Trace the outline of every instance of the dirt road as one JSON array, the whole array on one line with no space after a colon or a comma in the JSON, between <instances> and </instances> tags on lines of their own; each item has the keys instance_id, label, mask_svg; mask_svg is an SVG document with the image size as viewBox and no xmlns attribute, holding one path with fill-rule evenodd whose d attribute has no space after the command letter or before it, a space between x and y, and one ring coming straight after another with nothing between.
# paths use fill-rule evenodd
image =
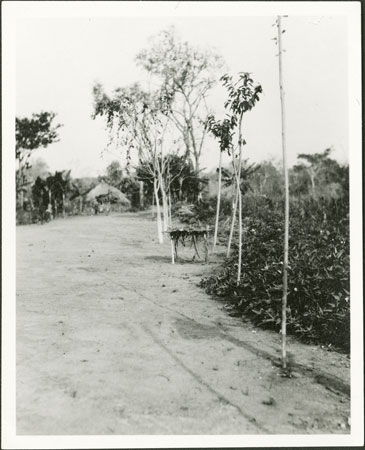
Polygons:
<instances>
[{"instance_id":1,"label":"dirt road","mask_svg":"<svg viewBox=\"0 0 365 450\"><path fill-rule=\"evenodd\" d=\"M17 227L17 434L182 434L349 433L349 361L346 356L289 340L294 372L291 378L282 377L277 362L280 350L280 337L276 334L261 330L228 315L223 302L212 299L196 286L202 275L209 272L215 264L185 263L171 265L169 242L159 245L155 240L155 225L147 215L126 214L120 215L60 219L44 225Z\"/></svg>"}]
</instances>

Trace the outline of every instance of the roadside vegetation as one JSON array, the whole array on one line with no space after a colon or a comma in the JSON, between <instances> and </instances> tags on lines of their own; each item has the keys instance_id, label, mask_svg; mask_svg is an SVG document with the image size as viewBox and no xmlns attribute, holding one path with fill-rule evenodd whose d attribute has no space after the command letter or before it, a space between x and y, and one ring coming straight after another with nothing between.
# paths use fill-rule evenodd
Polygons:
<instances>
[{"instance_id":1,"label":"roadside vegetation","mask_svg":"<svg viewBox=\"0 0 365 450\"><path fill-rule=\"evenodd\" d=\"M287 332L298 336L308 342L316 342L348 351L350 338L349 235L349 217L348 186L345 178L333 183L333 194L315 197L310 193L291 196L290 203L291 216L290 225L288 279ZM215 273L202 281L201 285L211 294L223 297L227 300L233 314L251 318L256 325L279 331L281 323L282 263L283 248L279 238L283 233L284 224L283 203L274 193L260 194L254 190L243 199L243 256L241 265L242 279L237 286L237 230L235 237L232 254ZM229 232L227 228L218 235L222 245L228 242ZM227 215L222 214L220 219L223 228ZM325 183L322 187L326 192L329 186ZM343 172L347 169L339 166L339 171ZM231 203L227 202L227 213ZM293 170L292 178L297 175Z\"/></svg>"}]
</instances>

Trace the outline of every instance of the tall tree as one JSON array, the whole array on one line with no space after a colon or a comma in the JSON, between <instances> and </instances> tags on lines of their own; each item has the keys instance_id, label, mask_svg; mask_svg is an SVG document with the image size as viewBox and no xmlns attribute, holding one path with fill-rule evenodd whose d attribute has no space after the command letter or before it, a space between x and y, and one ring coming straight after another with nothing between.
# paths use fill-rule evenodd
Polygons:
<instances>
[{"instance_id":1,"label":"tall tree","mask_svg":"<svg viewBox=\"0 0 365 450\"><path fill-rule=\"evenodd\" d=\"M195 171L191 160L186 158L186 155L180 155L176 153L166 155L168 170L165 175L169 193L175 202L180 201L192 202L196 201L198 196L202 179L198 177ZM137 168L137 174L138 178L144 181L146 187L147 195L150 199L153 193L153 177L151 177L151 168L146 168L144 164L140 164Z\"/></svg>"},{"instance_id":2,"label":"tall tree","mask_svg":"<svg viewBox=\"0 0 365 450\"><path fill-rule=\"evenodd\" d=\"M59 207L62 209L63 216L65 216L66 210L65 212L66 206L67 195L71 190L72 186L71 179L71 171L70 170L66 171L56 171L54 175L50 175L46 180L46 184L48 188L49 196L49 202L53 207L56 216L57 216Z\"/></svg>"},{"instance_id":3,"label":"tall tree","mask_svg":"<svg viewBox=\"0 0 365 450\"><path fill-rule=\"evenodd\" d=\"M262 161L257 171L252 175L251 180L251 185L256 195L267 196L271 198L278 197L282 198L283 194L283 189L281 167L279 168L271 161Z\"/></svg>"},{"instance_id":4,"label":"tall tree","mask_svg":"<svg viewBox=\"0 0 365 450\"><path fill-rule=\"evenodd\" d=\"M219 221L220 207L221 192L222 184L222 155L226 150L228 154L231 154L233 143L232 145L232 141L233 135L232 130L234 127L234 120L227 118L222 121L216 121L213 115L209 115L208 118L208 128L215 138L219 139L219 148L220 152L219 156L218 179L218 191L217 200L216 215L215 228L213 242L213 253L215 252L217 241Z\"/></svg>"},{"instance_id":5,"label":"tall tree","mask_svg":"<svg viewBox=\"0 0 365 450\"><path fill-rule=\"evenodd\" d=\"M223 75L221 79L228 92L228 98L225 104L225 108L231 112L231 117L232 129L238 128L238 140L237 144L238 150L238 156L233 154L232 163L236 178L236 193L237 191L236 204L238 203L239 239L237 283L240 284L241 274L242 252L242 195L243 195L241 182L242 162L242 149L246 142L243 138L242 127L243 116L245 112L250 111L260 99L259 95L263 92L260 84L255 84L249 73L245 72L240 72L237 81L233 83L233 78L227 74ZM237 206L235 206L235 211L237 210Z\"/></svg>"},{"instance_id":6,"label":"tall tree","mask_svg":"<svg viewBox=\"0 0 365 450\"><path fill-rule=\"evenodd\" d=\"M106 176L102 178L109 184L117 188L119 188L123 177L123 170L119 161L118 160L114 160L107 166L106 171Z\"/></svg>"},{"instance_id":7,"label":"tall tree","mask_svg":"<svg viewBox=\"0 0 365 450\"><path fill-rule=\"evenodd\" d=\"M312 195L316 197L317 191L317 182L322 181L329 182L329 178L335 174L337 170L338 164L336 161L330 158L330 154L333 148L326 148L323 152L319 153L309 154L299 154L298 159L306 162L295 166L294 168L296 172L304 171L308 174L310 181Z\"/></svg>"},{"instance_id":8,"label":"tall tree","mask_svg":"<svg viewBox=\"0 0 365 450\"><path fill-rule=\"evenodd\" d=\"M33 151L41 147L46 147L51 144L58 141L58 129L62 125L53 123L56 114L52 112L42 112L38 114L33 114L31 118L16 118L16 150L15 154L17 163L16 182L17 195L19 200L19 206L23 209L24 198L23 194L24 188L28 182L26 172L30 167L29 159Z\"/></svg>"},{"instance_id":9,"label":"tall tree","mask_svg":"<svg viewBox=\"0 0 365 450\"><path fill-rule=\"evenodd\" d=\"M136 83L128 87L116 89L111 98L106 94L101 85L96 85L93 90L94 98L94 118L99 115L106 117L107 127L114 132L114 136L126 151L127 165L131 162L132 152L135 151L139 162L143 163L150 172L153 182L156 203L158 236L159 242L163 242L163 231L167 230L169 221L168 216L168 201L165 184L166 160L164 156L164 143L165 135L170 120L166 112L166 99L159 91L149 92L144 91L139 84ZM159 200L159 191L162 198L162 215Z\"/></svg>"},{"instance_id":10,"label":"tall tree","mask_svg":"<svg viewBox=\"0 0 365 450\"><path fill-rule=\"evenodd\" d=\"M174 124L181 134L187 154L193 160L196 172L200 172L200 161L207 130L207 124L206 119L209 113L206 101L206 95L216 82L216 71L223 66L223 59L216 53L210 50L201 50L180 39L176 34L175 29L171 28L160 33L153 39L150 47L140 52L137 56L137 63L151 75L156 76L161 84L161 88L169 102L169 113Z\"/></svg>"},{"instance_id":11,"label":"tall tree","mask_svg":"<svg viewBox=\"0 0 365 450\"><path fill-rule=\"evenodd\" d=\"M49 203L49 193L47 184L45 180L38 176L32 186L32 196L34 204L35 207L39 209L41 216L46 209Z\"/></svg>"}]
</instances>

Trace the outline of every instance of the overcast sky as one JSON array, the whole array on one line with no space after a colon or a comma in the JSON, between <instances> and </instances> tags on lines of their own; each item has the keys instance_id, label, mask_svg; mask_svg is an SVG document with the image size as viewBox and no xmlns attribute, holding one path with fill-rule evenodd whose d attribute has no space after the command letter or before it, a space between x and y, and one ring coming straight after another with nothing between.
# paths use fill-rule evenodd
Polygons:
<instances>
[{"instance_id":1,"label":"overcast sky","mask_svg":"<svg viewBox=\"0 0 365 450\"><path fill-rule=\"evenodd\" d=\"M102 173L107 163L117 158L117 154L100 156L108 141L102 120L92 121L92 87L95 81L102 82L108 90L143 79L143 74L134 61L136 54L147 46L151 36L173 24L182 38L202 47L214 47L223 57L231 74L241 71L251 72L254 80L261 83L264 93L260 102L244 118L245 156L253 161L281 157L281 131L277 47L272 39L276 32L274 16L258 17L140 17L98 18L88 17L86 7L84 18L18 19L16 31L16 115L23 117L43 110L56 112L58 120L64 125L60 130L60 142L36 151L35 156L46 160L51 170L72 169L72 176L92 176ZM284 19L284 78L285 82L289 163L295 163L297 154L319 152L330 146L334 147L333 156L342 161L348 160L348 130L347 25L346 18L341 16L302 17L290 16ZM202 160L202 166L214 169L218 160L218 145L210 141ZM211 92L209 100L218 117L223 115L221 90Z\"/></svg>"}]
</instances>

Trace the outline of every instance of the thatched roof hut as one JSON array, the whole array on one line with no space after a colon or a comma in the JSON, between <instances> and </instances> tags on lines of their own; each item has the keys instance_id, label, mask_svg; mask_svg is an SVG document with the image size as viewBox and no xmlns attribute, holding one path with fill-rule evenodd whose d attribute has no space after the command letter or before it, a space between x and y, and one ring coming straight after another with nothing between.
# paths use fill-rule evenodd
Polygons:
<instances>
[{"instance_id":1,"label":"thatched roof hut","mask_svg":"<svg viewBox=\"0 0 365 450\"><path fill-rule=\"evenodd\" d=\"M99 201L109 201L114 203L118 203L124 206L130 206L130 202L126 195L116 188L104 182L101 182L87 193L86 198L86 202Z\"/></svg>"}]
</instances>

